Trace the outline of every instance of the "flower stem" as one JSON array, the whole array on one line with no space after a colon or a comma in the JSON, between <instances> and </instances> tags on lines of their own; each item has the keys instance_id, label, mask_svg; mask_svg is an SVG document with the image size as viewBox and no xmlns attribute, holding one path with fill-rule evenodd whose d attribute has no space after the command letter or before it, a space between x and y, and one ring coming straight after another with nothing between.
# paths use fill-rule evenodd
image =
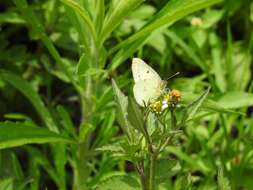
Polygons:
<instances>
[{"instance_id":1,"label":"flower stem","mask_svg":"<svg viewBox=\"0 0 253 190\"><path fill-rule=\"evenodd\" d=\"M142 186L142 190L148 190L147 181L147 179L145 175L144 168L144 164L142 160L141 162L136 164L135 166L138 173L140 177L140 179Z\"/></svg>"},{"instance_id":2,"label":"flower stem","mask_svg":"<svg viewBox=\"0 0 253 190\"><path fill-rule=\"evenodd\" d=\"M150 164L149 179L149 190L155 190L155 171L156 165L157 155L158 154L154 153L150 155Z\"/></svg>"},{"instance_id":3,"label":"flower stem","mask_svg":"<svg viewBox=\"0 0 253 190\"><path fill-rule=\"evenodd\" d=\"M175 114L174 109L173 107L171 110L171 129L174 130L175 130L177 123Z\"/></svg>"}]
</instances>

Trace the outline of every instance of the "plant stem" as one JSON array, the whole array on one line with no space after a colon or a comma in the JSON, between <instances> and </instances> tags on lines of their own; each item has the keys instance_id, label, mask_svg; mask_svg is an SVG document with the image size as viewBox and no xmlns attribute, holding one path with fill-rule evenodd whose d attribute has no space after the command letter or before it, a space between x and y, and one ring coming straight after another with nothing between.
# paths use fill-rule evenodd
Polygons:
<instances>
[{"instance_id":1,"label":"plant stem","mask_svg":"<svg viewBox=\"0 0 253 190\"><path fill-rule=\"evenodd\" d=\"M150 166L149 170L150 168L149 175L149 190L155 190L155 169L156 165L157 155L158 154L154 153L150 155Z\"/></svg>"},{"instance_id":2,"label":"plant stem","mask_svg":"<svg viewBox=\"0 0 253 190\"><path fill-rule=\"evenodd\" d=\"M173 107L171 110L171 129L174 130L175 130L176 126L177 123L175 114L174 109Z\"/></svg>"},{"instance_id":3,"label":"plant stem","mask_svg":"<svg viewBox=\"0 0 253 190\"><path fill-rule=\"evenodd\" d=\"M136 169L140 177L141 185L142 183L142 190L148 190L147 184L147 180L144 172L144 164L142 160L141 162L136 164Z\"/></svg>"}]
</instances>

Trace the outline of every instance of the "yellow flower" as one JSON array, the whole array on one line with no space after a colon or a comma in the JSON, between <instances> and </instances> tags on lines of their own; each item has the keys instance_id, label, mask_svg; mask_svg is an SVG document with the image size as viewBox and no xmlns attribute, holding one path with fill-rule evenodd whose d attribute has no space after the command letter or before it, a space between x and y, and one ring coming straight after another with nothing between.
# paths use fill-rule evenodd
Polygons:
<instances>
[{"instance_id":1,"label":"yellow flower","mask_svg":"<svg viewBox=\"0 0 253 190\"><path fill-rule=\"evenodd\" d=\"M163 98L163 101L169 103L171 98L170 93L166 93Z\"/></svg>"},{"instance_id":2,"label":"yellow flower","mask_svg":"<svg viewBox=\"0 0 253 190\"><path fill-rule=\"evenodd\" d=\"M160 114L162 111L162 102L158 100L159 101L156 101L150 104L149 107L151 110L153 112L157 114Z\"/></svg>"}]
</instances>

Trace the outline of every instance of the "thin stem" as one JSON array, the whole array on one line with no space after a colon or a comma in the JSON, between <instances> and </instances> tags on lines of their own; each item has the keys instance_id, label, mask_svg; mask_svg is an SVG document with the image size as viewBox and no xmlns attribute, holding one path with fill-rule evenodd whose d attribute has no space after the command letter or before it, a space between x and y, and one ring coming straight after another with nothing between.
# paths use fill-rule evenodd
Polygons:
<instances>
[{"instance_id":1,"label":"thin stem","mask_svg":"<svg viewBox=\"0 0 253 190\"><path fill-rule=\"evenodd\" d=\"M164 150L166 148L173 138L175 134L172 134L170 137L166 138L166 139L163 144L162 142L158 148L159 153L160 152ZM176 125L177 123L176 118L173 107L171 110L171 128L172 130L176 129L177 126Z\"/></svg>"},{"instance_id":2,"label":"thin stem","mask_svg":"<svg viewBox=\"0 0 253 190\"><path fill-rule=\"evenodd\" d=\"M154 153L150 155L150 166L149 170L150 168L149 175L149 190L155 190L155 173L156 165L157 155L158 154Z\"/></svg>"},{"instance_id":3,"label":"thin stem","mask_svg":"<svg viewBox=\"0 0 253 190\"><path fill-rule=\"evenodd\" d=\"M144 123L145 125L143 130L145 139L146 139L148 146L149 150L152 152L153 151L152 148L152 141L148 133L147 128L147 122L148 116L150 112L151 111L147 111L147 113L145 115L144 119Z\"/></svg>"},{"instance_id":4,"label":"thin stem","mask_svg":"<svg viewBox=\"0 0 253 190\"><path fill-rule=\"evenodd\" d=\"M173 135L169 137L163 142L165 143L162 143L158 150L160 152L161 152L170 144L172 140L175 135L176 134L171 134Z\"/></svg>"},{"instance_id":5,"label":"thin stem","mask_svg":"<svg viewBox=\"0 0 253 190\"><path fill-rule=\"evenodd\" d=\"M174 110L174 108L172 108L171 111L171 128L173 131L176 127L176 123L177 124L176 118Z\"/></svg>"},{"instance_id":6,"label":"thin stem","mask_svg":"<svg viewBox=\"0 0 253 190\"><path fill-rule=\"evenodd\" d=\"M140 180L142 185L142 189L144 190L148 190L146 177L144 171L144 164L142 160L141 162L136 164L136 169L140 177Z\"/></svg>"}]
</instances>

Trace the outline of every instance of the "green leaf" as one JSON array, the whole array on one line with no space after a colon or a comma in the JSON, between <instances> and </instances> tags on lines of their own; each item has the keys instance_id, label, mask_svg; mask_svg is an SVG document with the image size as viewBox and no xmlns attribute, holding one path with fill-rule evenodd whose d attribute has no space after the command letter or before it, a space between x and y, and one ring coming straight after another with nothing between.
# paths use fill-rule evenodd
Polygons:
<instances>
[{"instance_id":1,"label":"green leaf","mask_svg":"<svg viewBox=\"0 0 253 190\"><path fill-rule=\"evenodd\" d=\"M97 33L100 33L102 29L103 25L103 23L105 16L105 3L104 1L106 0L96 0L95 2L96 12L94 21Z\"/></svg>"},{"instance_id":2,"label":"green leaf","mask_svg":"<svg viewBox=\"0 0 253 190\"><path fill-rule=\"evenodd\" d=\"M221 92L225 92L225 91L227 87L227 83L225 74L226 74L224 67L224 64L222 59L223 55L222 50L223 50L220 38L219 38L215 32L211 32L209 35L209 42L211 46L211 50L212 62L212 67L215 79L216 86L218 87Z\"/></svg>"},{"instance_id":3,"label":"green leaf","mask_svg":"<svg viewBox=\"0 0 253 190\"><path fill-rule=\"evenodd\" d=\"M227 109L223 107L216 101L210 99L206 99L203 103L201 107L207 111L209 111L221 113L227 113L242 114L241 112L237 112L229 109ZM194 94L185 92L182 92L182 103L191 105L192 103L193 102L201 96L201 95Z\"/></svg>"},{"instance_id":4,"label":"green leaf","mask_svg":"<svg viewBox=\"0 0 253 190\"><path fill-rule=\"evenodd\" d=\"M32 190L33 189L38 189L39 183L39 179L38 179L40 175L39 167L42 167L48 174L52 180L53 180L56 184L58 180L58 176L57 173L54 168L52 163L48 159L48 158L44 153L44 152L40 150L40 149L33 146L24 146L25 149L29 154L30 161L31 163L29 167L29 175L32 176L33 180L31 184L29 184L33 186ZM36 187L38 188L35 188Z\"/></svg>"},{"instance_id":5,"label":"green leaf","mask_svg":"<svg viewBox=\"0 0 253 190\"><path fill-rule=\"evenodd\" d=\"M94 130L95 128L92 124L88 123L83 123L80 125L79 134L79 142L82 143L86 141L88 139L90 132Z\"/></svg>"},{"instance_id":6,"label":"green leaf","mask_svg":"<svg viewBox=\"0 0 253 190\"><path fill-rule=\"evenodd\" d=\"M80 44L80 48L83 50L86 50L83 52L88 52L88 47L89 35L86 35L87 33L88 28L84 25L80 16L81 15L76 14L75 10L67 5L65 5L66 13L70 21L77 31L78 33L78 39Z\"/></svg>"},{"instance_id":7,"label":"green leaf","mask_svg":"<svg viewBox=\"0 0 253 190\"><path fill-rule=\"evenodd\" d=\"M203 25L201 25L201 29L202 28L206 29L209 28L219 21L222 17L224 13L224 11L222 10L213 10L215 9L211 10L213 9L209 10L205 13L204 14L202 20L203 18Z\"/></svg>"},{"instance_id":8,"label":"green leaf","mask_svg":"<svg viewBox=\"0 0 253 190\"><path fill-rule=\"evenodd\" d=\"M142 37L131 44L128 44L122 47L118 53L113 57L112 64L110 66L110 70L112 71L116 69L123 61L132 56L132 55L136 50L139 47L146 42L146 38ZM129 63L131 63L130 61Z\"/></svg>"},{"instance_id":9,"label":"green leaf","mask_svg":"<svg viewBox=\"0 0 253 190\"><path fill-rule=\"evenodd\" d=\"M73 78L72 73L70 73L68 69L62 60L60 55L58 51L50 39L46 34L44 26L42 25L34 12L28 5L27 1L25 0L13 0L13 1L17 7L24 17L26 21L26 22L30 24L32 29L32 32L35 33L36 37L40 39L48 50L57 63L60 67L62 71L71 81L74 85L75 83L75 82Z\"/></svg>"},{"instance_id":10,"label":"green leaf","mask_svg":"<svg viewBox=\"0 0 253 190\"><path fill-rule=\"evenodd\" d=\"M202 104L203 102L206 98L210 90L210 86L203 94L188 107L189 110L188 115L189 113L188 117L190 118L195 115L197 111Z\"/></svg>"},{"instance_id":11,"label":"green leaf","mask_svg":"<svg viewBox=\"0 0 253 190\"><path fill-rule=\"evenodd\" d=\"M128 114L128 118L132 126L140 132L144 134L145 134L144 127L143 115L142 115L141 111L138 107L134 100L131 98L129 98Z\"/></svg>"},{"instance_id":12,"label":"green leaf","mask_svg":"<svg viewBox=\"0 0 253 190\"><path fill-rule=\"evenodd\" d=\"M119 152L124 152L124 149L120 146L122 145L116 144L112 144L114 145L105 145L101 147L95 149L98 151L104 151L112 153Z\"/></svg>"},{"instance_id":13,"label":"green leaf","mask_svg":"<svg viewBox=\"0 0 253 190\"><path fill-rule=\"evenodd\" d=\"M193 1L185 0L172 0L174 1L169 1L164 7L156 16L156 17L152 22L148 24L143 28L139 31L130 37L125 41L122 43L127 43L132 42L148 33L153 31L164 26L168 26L187 15L196 11L220 2L222 1L220 0L197 0Z\"/></svg>"},{"instance_id":14,"label":"green leaf","mask_svg":"<svg viewBox=\"0 0 253 190\"><path fill-rule=\"evenodd\" d=\"M77 13L80 15L84 22L86 24L90 31L94 40L96 39L96 33L95 28L92 21L89 16L89 13L84 9L76 2L72 0L61 0L61 2L72 8Z\"/></svg>"},{"instance_id":15,"label":"green leaf","mask_svg":"<svg viewBox=\"0 0 253 190\"><path fill-rule=\"evenodd\" d=\"M231 91L233 92L228 92L223 95L218 101L219 105L223 106L225 108L239 108L251 106L253 105L253 94L245 92L237 91Z\"/></svg>"},{"instance_id":16,"label":"green leaf","mask_svg":"<svg viewBox=\"0 0 253 190\"><path fill-rule=\"evenodd\" d=\"M207 66L206 67L204 60L203 62L199 56L197 56L197 55L191 47L184 42L184 40L183 40L174 32L170 30L167 30L163 33L167 36L174 42L179 45L192 60L195 64L199 66L202 70L205 70Z\"/></svg>"},{"instance_id":17,"label":"green leaf","mask_svg":"<svg viewBox=\"0 0 253 190\"><path fill-rule=\"evenodd\" d=\"M65 108L63 106L59 105L58 107L57 105L57 110L62 120L62 124L63 126L68 132L70 134L74 137L76 137L76 134L75 127L69 114Z\"/></svg>"},{"instance_id":18,"label":"green leaf","mask_svg":"<svg viewBox=\"0 0 253 190\"><path fill-rule=\"evenodd\" d=\"M19 123L9 123L5 122L7 123L0 123L0 149L8 148L13 147L20 146L25 144L36 143L40 144L45 143L58 142L69 143L73 143L75 142L71 139L55 133L48 130L48 129L39 127L29 126L25 124Z\"/></svg>"},{"instance_id":19,"label":"green leaf","mask_svg":"<svg viewBox=\"0 0 253 190\"><path fill-rule=\"evenodd\" d=\"M250 19L252 23L253 21L253 2L251 2L250 7Z\"/></svg>"},{"instance_id":20,"label":"green leaf","mask_svg":"<svg viewBox=\"0 0 253 190\"><path fill-rule=\"evenodd\" d=\"M13 170L13 174L14 173L17 180L21 182L22 181L24 180L24 175L22 169L22 168L18 159L14 153L13 151L11 154L12 163L14 172Z\"/></svg>"},{"instance_id":21,"label":"green leaf","mask_svg":"<svg viewBox=\"0 0 253 190\"><path fill-rule=\"evenodd\" d=\"M163 30L158 30L154 32L153 32L147 40L147 44L155 49L161 54L163 54L165 50L167 47L166 39L163 33Z\"/></svg>"},{"instance_id":22,"label":"green leaf","mask_svg":"<svg viewBox=\"0 0 253 190\"><path fill-rule=\"evenodd\" d=\"M129 17L130 17L136 20L137 19L147 19L153 16L156 11L156 8L154 6L147 4L142 4L142 5L138 7L138 8L131 12L131 13Z\"/></svg>"},{"instance_id":23,"label":"green leaf","mask_svg":"<svg viewBox=\"0 0 253 190\"><path fill-rule=\"evenodd\" d=\"M172 169L176 166L178 161L174 160L165 159L161 159L157 161L156 172L156 180L158 180L160 182L166 181L175 174Z\"/></svg>"},{"instance_id":24,"label":"green leaf","mask_svg":"<svg viewBox=\"0 0 253 190\"><path fill-rule=\"evenodd\" d=\"M102 69L94 68L90 68L86 70L81 76L85 76L83 77L90 76L97 75L106 73L106 70Z\"/></svg>"},{"instance_id":25,"label":"green leaf","mask_svg":"<svg viewBox=\"0 0 253 190\"><path fill-rule=\"evenodd\" d=\"M150 22L137 32L128 38L112 49L110 53L114 52L121 47L128 46L130 46L127 48L131 49L131 53L135 51L138 47L142 45L146 38L154 31L163 27L167 27L171 25L185 16L196 11L207 7L220 2L223 0L196 0L192 1L186 0L172 0L174 1L169 1L164 7ZM137 43L135 42L141 39L143 39L138 43L140 44L135 44ZM122 59L123 62L126 59ZM119 64L118 62L117 67ZM115 68L114 64L113 67Z\"/></svg>"},{"instance_id":26,"label":"green leaf","mask_svg":"<svg viewBox=\"0 0 253 190\"><path fill-rule=\"evenodd\" d=\"M139 4L140 4L145 0L113 0L110 5L110 9L107 14L104 22L102 31L100 37L100 43L104 43L103 42L110 33L122 22L123 18L130 14L132 10L136 8Z\"/></svg>"},{"instance_id":27,"label":"green leaf","mask_svg":"<svg viewBox=\"0 0 253 190\"><path fill-rule=\"evenodd\" d=\"M80 56L80 58L78 62L77 69L77 73L80 78L84 73L86 73L86 72L89 68L89 62L87 58L87 55L83 54Z\"/></svg>"},{"instance_id":28,"label":"green leaf","mask_svg":"<svg viewBox=\"0 0 253 190\"><path fill-rule=\"evenodd\" d=\"M5 190L13 190L13 186L14 188L13 183L13 179L11 178L7 178L5 179L1 179L0 182L0 189Z\"/></svg>"},{"instance_id":29,"label":"green leaf","mask_svg":"<svg viewBox=\"0 0 253 190\"><path fill-rule=\"evenodd\" d=\"M116 83L113 78L112 81L113 91L115 95L115 99L117 106L118 113L117 114L117 119L119 123L120 124L122 129L128 137L129 139L130 137L129 129L128 116L128 111L127 113L128 105L128 98L121 92Z\"/></svg>"},{"instance_id":30,"label":"green leaf","mask_svg":"<svg viewBox=\"0 0 253 190\"><path fill-rule=\"evenodd\" d=\"M218 189L221 190L231 190L231 188L229 184L229 182L225 176L224 178L223 168L221 167L219 167L218 172Z\"/></svg>"},{"instance_id":31,"label":"green leaf","mask_svg":"<svg viewBox=\"0 0 253 190\"><path fill-rule=\"evenodd\" d=\"M180 124L180 126L183 126L185 124L186 120L191 119L196 113L199 108L202 104L203 102L206 98L210 90L210 88L208 88L199 98L195 100L191 103L185 108L184 113L182 120Z\"/></svg>"},{"instance_id":32,"label":"green leaf","mask_svg":"<svg viewBox=\"0 0 253 190\"><path fill-rule=\"evenodd\" d=\"M136 179L136 178L129 176L130 175L127 175L123 176L115 176L110 178L104 182L97 186L96 190L116 190L120 189L125 190L141 190L140 185Z\"/></svg>"},{"instance_id":33,"label":"green leaf","mask_svg":"<svg viewBox=\"0 0 253 190\"><path fill-rule=\"evenodd\" d=\"M58 130L50 114L50 113L44 104L40 97L34 90L30 84L22 78L8 71L2 70L0 70L0 77L21 92L24 96L28 98L29 100L33 105L45 123L47 127L51 130L55 132L58 132Z\"/></svg>"},{"instance_id":34,"label":"green leaf","mask_svg":"<svg viewBox=\"0 0 253 190\"><path fill-rule=\"evenodd\" d=\"M202 49L205 43L206 43L207 37L207 33L206 31L201 29L199 29L195 30L192 34L192 37L194 41L198 47L199 48L201 49L201 47Z\"/></svg>"},{"instance_id":35,"label":"green leaf","mask_svg":"<svg viewBox=\"0 0 253 190\"><path fill-rule=\"evenodd\" d=\"M8 113L4 115L4 118L11 120L11 119L16 120L29 120L31 119L27 116L23 114L19 113Z\"/></svg>"},{"instance_id":36,"label":"green leaf","mask_svg":"<svg viewBox=\"0 0 253 190\"><path fill-rule=\"evenodd\" d=\"M169 146L165 149L169 152L174 154L180 159L191 165L194 168L192 169L197 169L203 172L203 173L207 173L210 172L210 168L205 164L206 163L199 159L197 161L196 158L194 158L190 157L187 153L183 152L179 147L175 147Z\"/></svg>"},{"instance_id":37,"label":"green leaf","mask_svg":"<svg viewBox=\"0 0 253 190\"><path fill-rule=\"evenodd\" d=\"M1 25L3 23L18 24L24 24L26 23L25 20L22 19L17 13L13 12L4 12L6 13L1 13L0 16L0 21Z\"/></svg>"},{"instance_id":38,"label":"green leaf","mask_svg":"<svg viewBox=\"0 0 253 190\"><path fill-rule=\"evenodd\" d=\"M68 160L67 152L67 148L65 144L59 143L54 143L52 146L52 150L54 158L53 157L54 163L54 165L56 169L57 175L57 180L56 182L59 189L66 189L66 181L65 176L66 178L66 173L65 166Z\"/></svg>"},{"instance_id":39,"label":"green leaf","mask_svg":"<svg viewBox=\"0 0 253 190\"><path fill-rule=\"evenodd\" d=\"M191 177L189 173L188 175L186 175L178 177L175 183L175 185L174 190L191 190Z\"/></svg>"}]
</instances>

